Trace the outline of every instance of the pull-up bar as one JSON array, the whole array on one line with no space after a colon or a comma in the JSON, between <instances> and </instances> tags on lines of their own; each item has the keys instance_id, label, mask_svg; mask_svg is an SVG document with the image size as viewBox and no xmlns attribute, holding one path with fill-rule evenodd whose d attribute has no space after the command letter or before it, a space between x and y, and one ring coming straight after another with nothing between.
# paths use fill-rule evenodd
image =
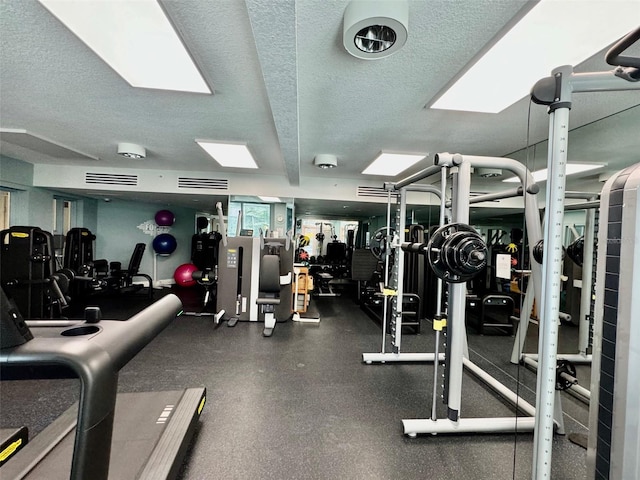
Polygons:
<instances>
[{"instance_id":1,"label":"pull-up bar","mask_svg":"<svg viewBox=\"0 0 640 480\"><path fill-rule=\"evenodd\" d=\"M474 197L470 197L469 202L471 204L480 203L488 201L492 201L523 196L524 191L521 185L519 187L498 192L491 193L480 195ZM451 202L449 199L446 206L449 207L451 206Z\"/></svg>"}]
</instances>

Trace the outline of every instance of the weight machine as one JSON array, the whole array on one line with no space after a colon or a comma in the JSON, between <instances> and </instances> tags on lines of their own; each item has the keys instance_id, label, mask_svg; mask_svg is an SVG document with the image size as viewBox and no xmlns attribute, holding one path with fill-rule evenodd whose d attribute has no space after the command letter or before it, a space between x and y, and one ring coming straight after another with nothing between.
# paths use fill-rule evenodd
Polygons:
<instances>
[{"instance_id":1,"label":"weight machine","mask_svg":"<svg viewBox=\"0 0 640 480\"><path fill-rule=\"evenodd\" d=\"M184 312L183 315L208 316L215 316L215 312L217 297L218 267L219 245L222 238L221 234L216 231L208 232L209 220L207 217L198 217L196 221L197 233L192 236L191 257L191 261L199 269L192 273L192 279L196 281L204 290L204 294L202 310L197 312Z\"/></svg>"},{"instance_id":2,"label":"weight machine","mask_svg":"<svg viewBox=\"0 0 640 480\"><path fill-rule=\"evenodd\" d=\"M619 369L618 361L629 366L638 363L637 351L625 338L632 338L629 331L620 340L622 346L618 352L615 332L618 326L632 328L632 315L637 299L632 292L637 291L638 267L637 256L626 263L620 262L620 244L623 239L634 245L637 233L637 196L634 181L636 168L631 167L605 184L601 201L600 222L609 228L599 228L598 257L597 268L599 273L605 273L604 282L596 285L598 292L595 312L590 413L590 433L587 458L590 478L607 478L618 479L635 478L640 468L640 459L637 453L637 417L640 395L636 382L628 382L629 369ZM640 59L621 54L640 39L640 26L620 40L606 53L605 60L615 69L606 72L574 73L572 66L566 65L553 70L551 76L542 79L534 85L531 96L533 102L548 106L549 118L548 183L545 216L545 250L543 283L554 287L559 285L562 253L562 233L569 124L569 115L573 93L640 89ZM553 395L548 394L555 382L557 347L557 323L548 319L556 319L559 308L559 296L552 291L550 296L542 296L537 401L540 406L534 438L533 479L550 477L552 450L549 415L555 408ZM624 422L628 414L636 417L631 428ZM603 299L607 280L610 288L607 300ZM621 206L625 198L630 208L624 213ZM631 288L628 295L621 295L620 287ZM614 327L603 328L603 323L610 321ZM599 378L601 367L603 372L610 375ZM610 415L599 415L600 410L610 412ZM613 338L606 339L607 333L613 333ZM636 429L634 434L628 428Z\"/></svg>"},{"instance_id":3,"label":"weight machine","mask_svg":"<svg viewBox=\"0 0 640 480\"><path fill-rule=\"evenodd\" d=\"M325 235L323 231L323 222L316 222L315 225L319 227L319 229L315 236L315 238L317 242L317 258L321 257L323 253L323 244L325 237Z\"/></svg>"},{"instance_id":4,"label":"weight machine","mask_svg":"<svg viewBox=\"0 0 640 480\"><path fill-rule=\"evenodd\" d=\"M46 319L59 318L68 304L69 299L66 294L74 277L74 272L68 269L56 270L56 265L53 248L53 235L37 227L23 226L14 226L0 232L0 278L2 286L13 299L24 316L29 319Z\"/></svg>"},{"instance_id":5,"label":"weight machine","mask_svg":"<svg viewBox=\"0 0 640 480\"><path fill-rule=\"evenodd\" d=\"M290 299L292 295L291 286L293 267L293 252L290 235L285 238L273 238L265 239L262 233L259 238L242 236L228 237L222 221L223 215L221 202L216 205L221 222L221 243L219 247L217 298L218 313L213 317L216 326L226 319L228 327L234 327L238 321L265 322L263 336L271 336L276 321L286 322L292 315L291 303L287 301L275 301L276 290L280 290L278 297ZM276 258L264 260L267 256ZM278 279L274 277L278 272Z\"/></svg>"}]
</instances>

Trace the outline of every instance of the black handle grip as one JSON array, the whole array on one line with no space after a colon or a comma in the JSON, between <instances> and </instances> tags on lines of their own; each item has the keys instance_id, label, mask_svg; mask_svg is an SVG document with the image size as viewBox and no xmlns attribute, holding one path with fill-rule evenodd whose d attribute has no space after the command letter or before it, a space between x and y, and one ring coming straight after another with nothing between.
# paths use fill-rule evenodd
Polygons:
<instances>
[{"instance_id":1,"label":"black handle grip","mask_svg":"<svg viewBox=\"0 0 640 480\"><path fill-rule=\"evenodd\" d=\"M640 68L640 58L621 55L621 54L640 39L640 26L615 43L605 55L605 59L608 64L614 66L630 67L635 68Z\"/></svg>"}]
</instances>

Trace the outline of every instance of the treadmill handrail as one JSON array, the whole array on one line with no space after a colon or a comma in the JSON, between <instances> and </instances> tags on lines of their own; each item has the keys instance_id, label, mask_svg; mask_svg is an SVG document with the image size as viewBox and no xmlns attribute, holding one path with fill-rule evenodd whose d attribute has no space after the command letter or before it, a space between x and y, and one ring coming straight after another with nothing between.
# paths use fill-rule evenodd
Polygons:
<instances>
[{"instance_id":1,"label":"treadmill handrail","mask_svg":"<svg viewBox=\"0 0 640 480\"><path fill-rule=\"evenodd\" d=\"M97 327L97 332L87 335L35 338L25 344L0 351L0 364L14 368L59 365L69 367L77 374L81 382L80 399L71 473L70 479L107 480L108 476L112 431L119 370L166 327L171 323L183 307L177 296L169 294L126 321L105 321L62 330L67 331L79 328Z\"/></svg>"}]
</instances>

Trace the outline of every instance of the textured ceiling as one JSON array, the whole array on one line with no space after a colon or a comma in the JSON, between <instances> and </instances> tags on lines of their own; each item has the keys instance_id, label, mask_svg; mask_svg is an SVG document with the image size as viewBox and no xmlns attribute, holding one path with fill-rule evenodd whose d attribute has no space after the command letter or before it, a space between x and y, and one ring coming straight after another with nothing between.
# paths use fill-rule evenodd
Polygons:
<instances>
[{"instance_id":1,"label":"textured ceiling","mask_svg":"<svg viewBox=\"0 0 640 480\"><path fill-rule=\"evenodd\" d=\"M534 160L543 167L548 118L545 107L534 106L528 121L529 101L525 98L497 115L431 110L424 107L446 86L529 4L522 0L410 0L409 37L405 46L394 56L375 61L363 61L347 54L342 44L342 20L347 0L174 0L161 2L209 84L214 87L214 96L132 88L35 0L0 0L0 128L21 129L100 160L54 156L13 143L0 133L1 154L34 163L131 168L131 162L115 154L119 141L145 145L149 157L134 167L144 169L209 172L222 179L227 174L244 174L249 182L267 175L283 177L294 190L341 179L372 181L360 173L381 150L415 153L457 152L476 155L513 156L524 161L523 150L528 142L537 145ZM616 170L639 161L640 95L638 91L575 95L572 112L569 160L609 164L607 170ZM257 172L218 167L196 144L195 139L247 143L260 168ZM340 167L329 172L313 167L313 156L322 153L336 154ZM601 52L575 69L579 71L610 70ZM426 161L395 179L372 177L377 182L397 180L428 165ZM473 188L488 189L487 180L477 180ZM320 209L322 202L306 201L305 207ZM587 188L599 189L595 174ZM337 206L327 201L327 209Z\"/></svg>"}]
</instances>

